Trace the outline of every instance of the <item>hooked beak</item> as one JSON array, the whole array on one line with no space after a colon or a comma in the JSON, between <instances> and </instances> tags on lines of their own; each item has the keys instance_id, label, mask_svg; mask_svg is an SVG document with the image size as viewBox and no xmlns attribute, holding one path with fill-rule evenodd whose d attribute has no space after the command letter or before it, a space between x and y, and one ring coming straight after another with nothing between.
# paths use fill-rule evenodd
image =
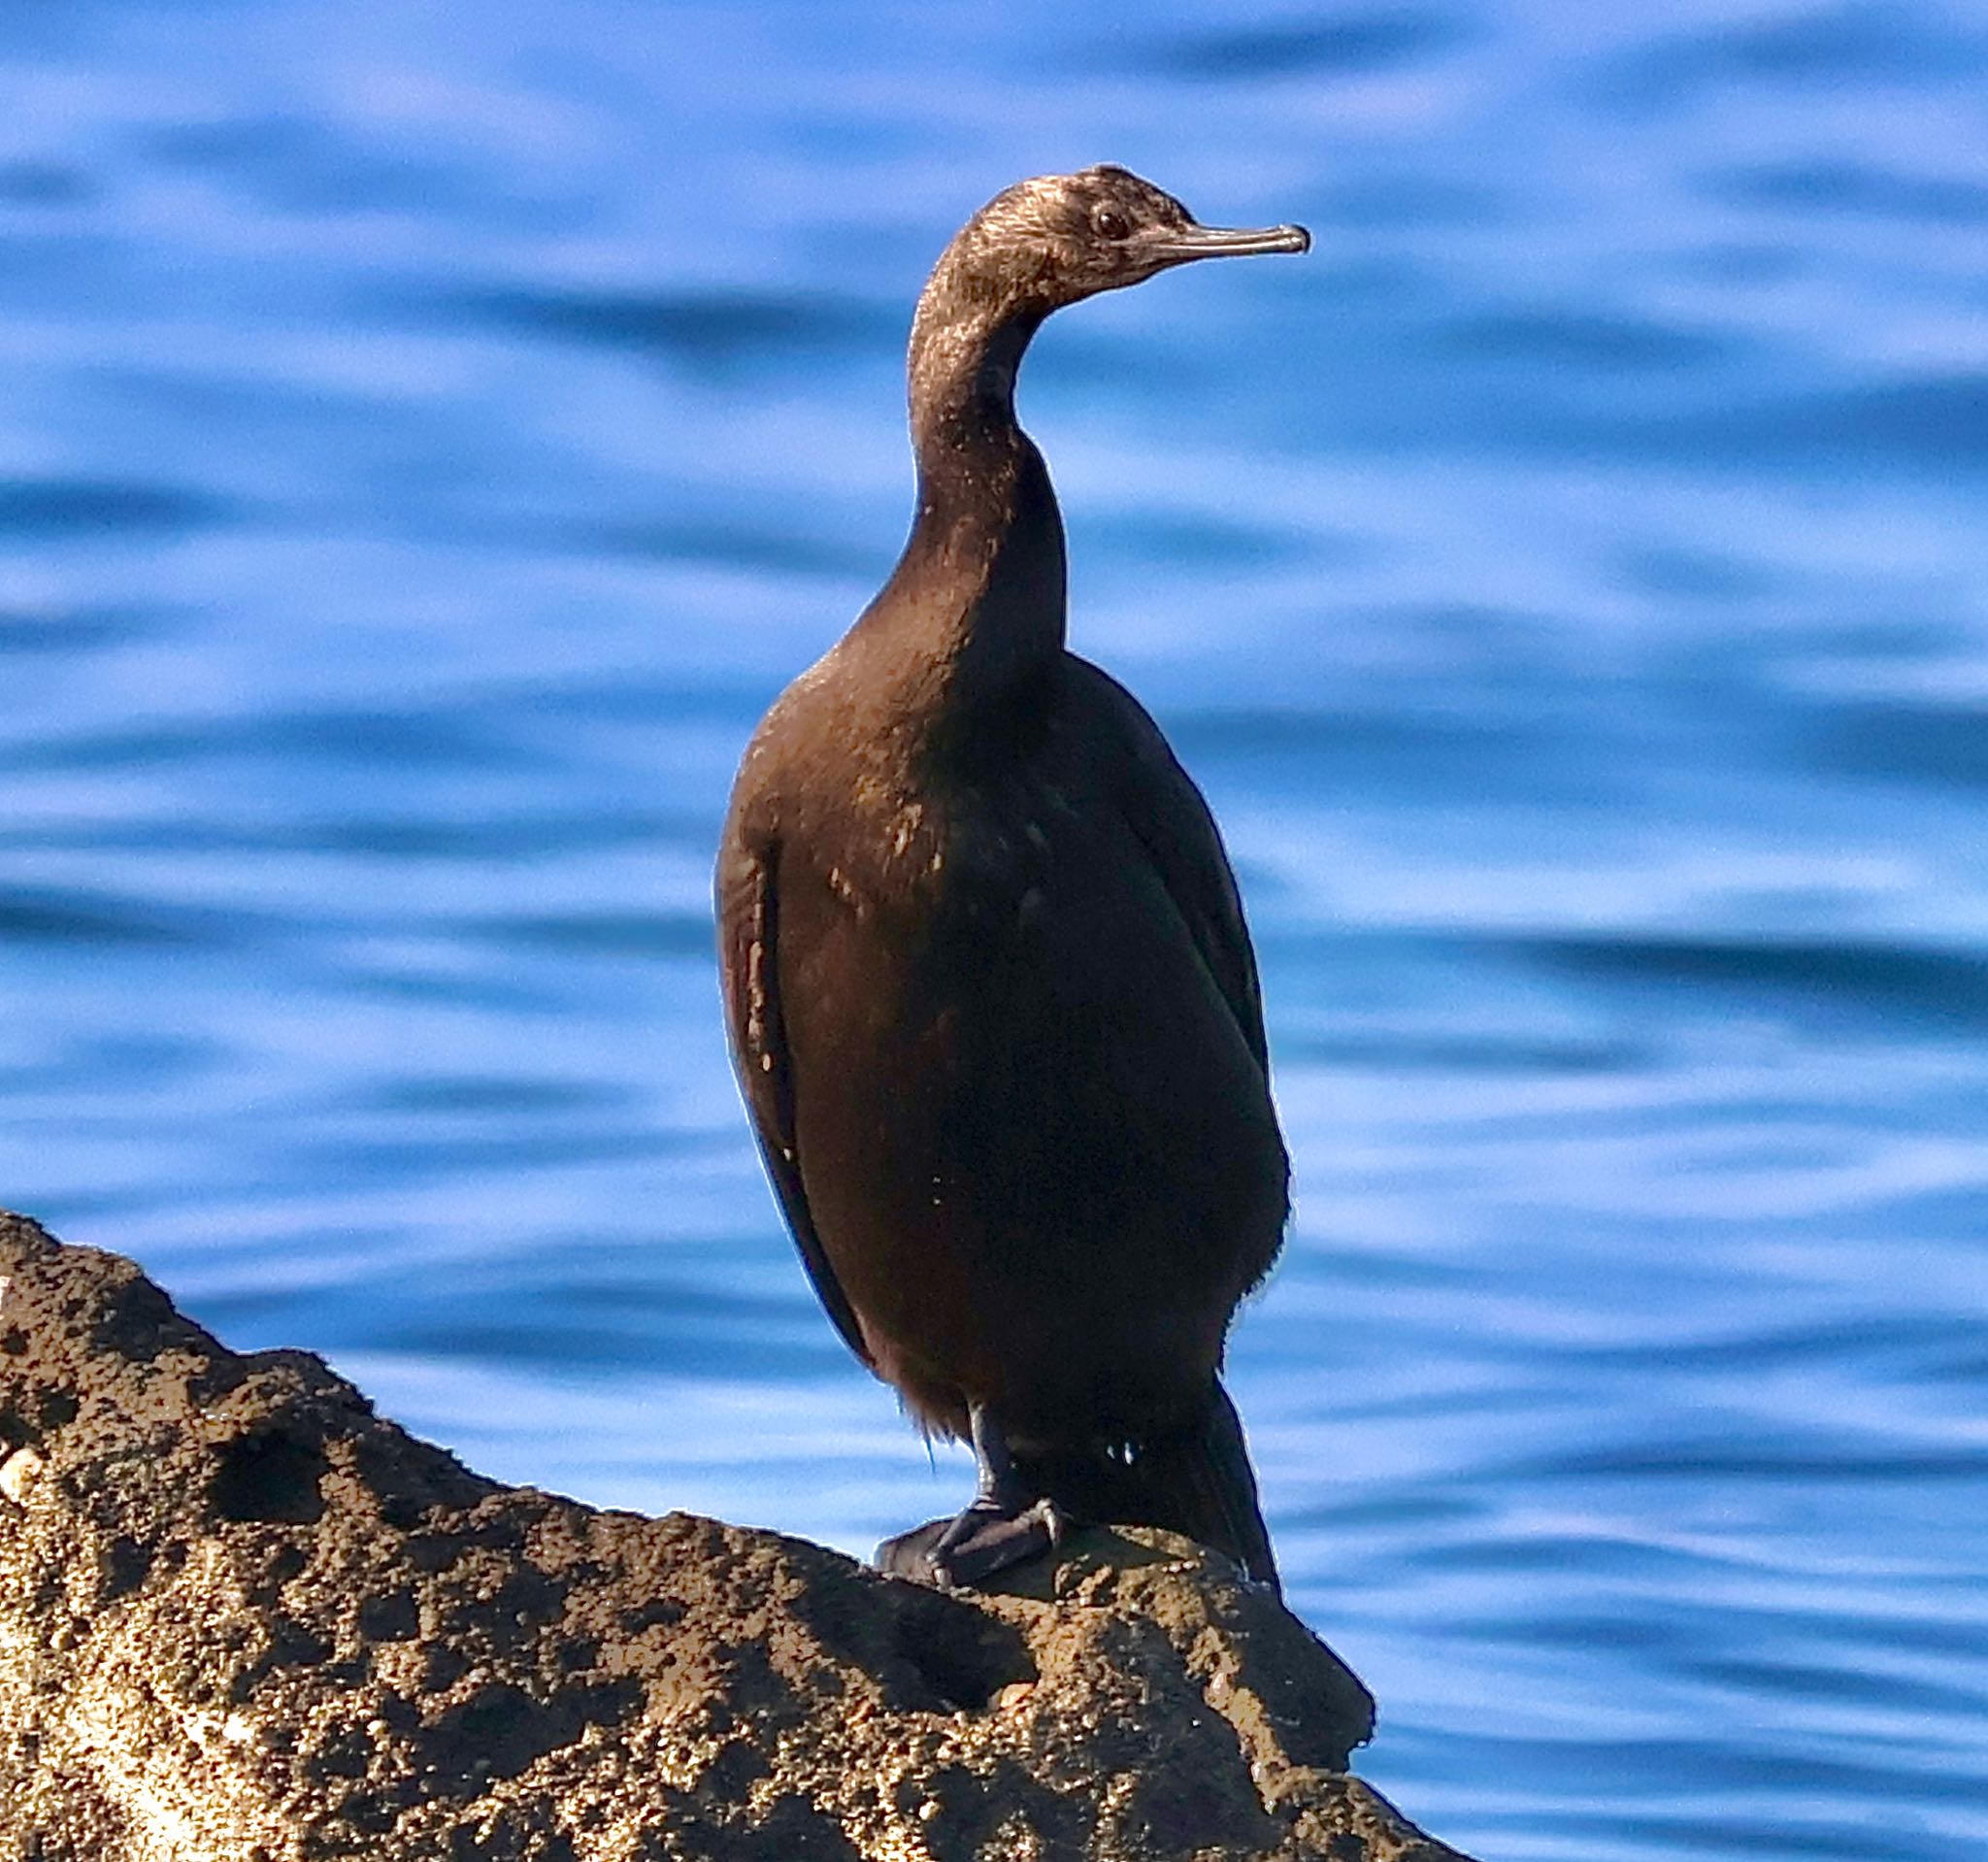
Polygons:
<instances>
[{"instance_id":1,"label":"hooked beak","mask_svg":"<svg viewBox=\"0 0 1988 1862\"><path fill-rule=\"evenodd\" d=\"M1147 248L1165 262L1183 262L1208 257L1281 253L1299 254L1309 250L1311 243L1308 230L1299 225L1286 224L1266 228L1222 228L1194 225L1167 232Z\"/></svg>"}]
</instances>

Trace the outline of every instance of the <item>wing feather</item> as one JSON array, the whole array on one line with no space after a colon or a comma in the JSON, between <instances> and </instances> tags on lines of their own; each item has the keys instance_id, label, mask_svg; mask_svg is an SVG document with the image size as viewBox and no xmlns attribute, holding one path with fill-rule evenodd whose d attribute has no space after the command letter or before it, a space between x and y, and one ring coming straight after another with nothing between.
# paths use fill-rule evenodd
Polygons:
<instances>
[{"instance_id":1,"label":"wing feather","mask_svg":"<svg viewBox=\"0 0 1988 1862\"><path fill-rule=\"evenodd\" d=\"M1116 805L1150 860L1260 1070L1269 1078L1269 1056L1259 975L1237 883L1215 822L1205 797L1176 757L1163 733L1136 698L1102 670L1073 655L1074 668L1095 716L1086 723L1112 731L1127 753L1117 761Z\"/></svg>"},{"instance_id":2,"label":"wing feather","mask_svg":"<svg viewBox=\"0 0 1988 1862\"><path fill-rule=\"evenodd\" d=\"M872 1363L858 1321L813 1227L799 1161L792 1077L779 998L777 849L770 848L729 856L719 881L720 959L736 1068L768 1174L816 1295L847 1347L866 1364Z\"/></svg>"}]
</instances>

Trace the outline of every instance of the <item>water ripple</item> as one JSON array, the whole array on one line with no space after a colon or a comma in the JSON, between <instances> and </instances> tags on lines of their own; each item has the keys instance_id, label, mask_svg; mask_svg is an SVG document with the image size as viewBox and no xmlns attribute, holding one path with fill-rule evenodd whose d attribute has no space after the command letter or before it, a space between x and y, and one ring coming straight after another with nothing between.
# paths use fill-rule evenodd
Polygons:
<instances>
[{"instance_id":1,"label":"water ripple","mask_svg":"<svg viewBox=\"0 0 1988 1862\"><path fill-rule=\"evenodd\" d=\"M1724 171L1707 179L1706 190L1712 198L1747 206L1818 215L1889 218L1956 227L1976 226L1988 221L1988 183L1963 178L1911 174L1839 159L1746 166Z\"/></svg>"},{"instance_id":2,"label":"water ripple","mask_svg":"<svg viewBox=\"0 0 1988 1862\"><path fill-rule=\"evenodd\" d=\"M190 530L222 522L228 515L223 507L203 496L176 487L93 480L0 480L0 535L23 539L57 539Z\"/></svg>"},{"instance_id":3,"label":"water ripple","mask_svg":"<svg viewBox=\"0 0 1988 1862\"><path fill-rule=\"evenodd\" d=\"M1452 50L1474 35L1461 15L1395 8L1317 19L1200 33L1174 39L1157 62L1166 71L1191 81L1236 82L1312 75L1362 74L1394 69Z\"/></svg>"},{"instance_id":4,"label":"water ripple","mask_svg":"<svg viewBox=\"0 0 1988 1862\"><path fill-rule=\"evenodd\" d=\"M1580 975L1734 989L1756 994L1806 998L1820 1006L1883 1014L1911 1014L1941 1023L1971 1027L1988 1019L1988 956L1898 945L1799 940L1628 937L1598 939L1541 937L1508 947L1531 959Z\"/></svg>"},{"instance_id":5,"label":"water ripple","mask_svg":"<svg viewBox=\"0 0 1988 1862\"><path fill-rule=\"evenodd\" d=\"M47 945L59 948L224 945L235 942L245 929L237 917L220 912L169 907L156 900L117 897L77 890L48 890L0 885L0 943Z\"/></svg>"},{"instance_id":6,"label":"water ripple","mask_svg":"<svg viewBox=\"0 0 1988 1862\"><path fill-rule=\"evenodd\" d=\"M817 296L805 298L740 291L638 295L536 292L514 289L462 298L447 308L545 336L618 349L658 353L688 368L723 376L780 355L803 357L862 351L892 342L900 331L901 317L883 309Z\"/></svg>"},{"instance_id":7,"label":"water ripple","mask_svg":"<svg viewBox=\"0 0 1988 1862\"><path fill-rule=\"evenodd\" d=\"M1616 97L1642 105L1693 103L1707 91L1771 87L1819 88L1863 83L1901 83L1968 78L1977 70L1988 44L1979 31L1949 21L1937 7L1910 8L1878 0L1847 0L1843 5L1813 5L1742 22L1729 20L1658 38L1622 55L1610 77Z\"/></svg>"}]
</instances>

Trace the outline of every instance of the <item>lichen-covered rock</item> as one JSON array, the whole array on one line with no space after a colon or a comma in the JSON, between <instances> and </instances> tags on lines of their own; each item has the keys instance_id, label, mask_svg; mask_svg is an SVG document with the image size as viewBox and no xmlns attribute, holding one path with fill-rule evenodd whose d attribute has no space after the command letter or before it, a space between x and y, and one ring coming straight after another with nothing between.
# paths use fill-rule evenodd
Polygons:
<instances>
[{"instance_id":1,"label":"lichen-covered rock","mask_svg":"<svg viewBox=\"0 0 1988 1862\"><path fill-rule=\"evenodd\" d=\"M0 1218L0 1849L41 1862L661 1862L661 1858L1329 1858L1331 1862L1455 1862L1342 1769L1372 1722L1366 1690L1301 1624L1207 1552L1156 1532L1090 1533L1000 1596L949 1595L877 1575L817 1546L680 1514L653 1520L490 1482L374 1414L365 1398L308 1353L232 1354L190 1322L127 1260L56 1243L31 1221Z\"/></svg>"}]
</instances>

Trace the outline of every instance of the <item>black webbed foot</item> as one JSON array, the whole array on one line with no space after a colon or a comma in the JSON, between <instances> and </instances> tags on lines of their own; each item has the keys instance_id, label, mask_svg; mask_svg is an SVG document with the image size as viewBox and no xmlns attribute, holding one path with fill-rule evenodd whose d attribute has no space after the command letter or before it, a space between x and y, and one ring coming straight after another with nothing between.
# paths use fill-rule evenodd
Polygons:
<instances>
[{"instance_id":1,"label":"black webbed foot","mask_svg":"<svg viewBox=\"0 0 1988 1862\"><path fill-rule=\"evenodd\" d=\"M998 1572L1043 1554L1058 1546L1075 1521L1051 1498L1035 1493L1015 1471L1002 1428L985 1405L974 1404L968 1409L977 1470L977 1491L972 1504L952 1519L934 1520L882 1543L874 1560L882 1571L949 1588L974 1586Z\"/></svg>"},{"instance_id":2,"label":"black webbed foot","mask_svg":"<svg viewBox=\"0 0 1988 1862\"><path fill-rule=\"evenodd\" d=\"M1074 1522L1053 1501L1043 1497L1015 1511L978 1499L953 1518L933 1520L882 1543L874 1559L879 1570L949 1589L973 1587L997 1573L1059 1546Z\"/></svg>"}]
</instances>

